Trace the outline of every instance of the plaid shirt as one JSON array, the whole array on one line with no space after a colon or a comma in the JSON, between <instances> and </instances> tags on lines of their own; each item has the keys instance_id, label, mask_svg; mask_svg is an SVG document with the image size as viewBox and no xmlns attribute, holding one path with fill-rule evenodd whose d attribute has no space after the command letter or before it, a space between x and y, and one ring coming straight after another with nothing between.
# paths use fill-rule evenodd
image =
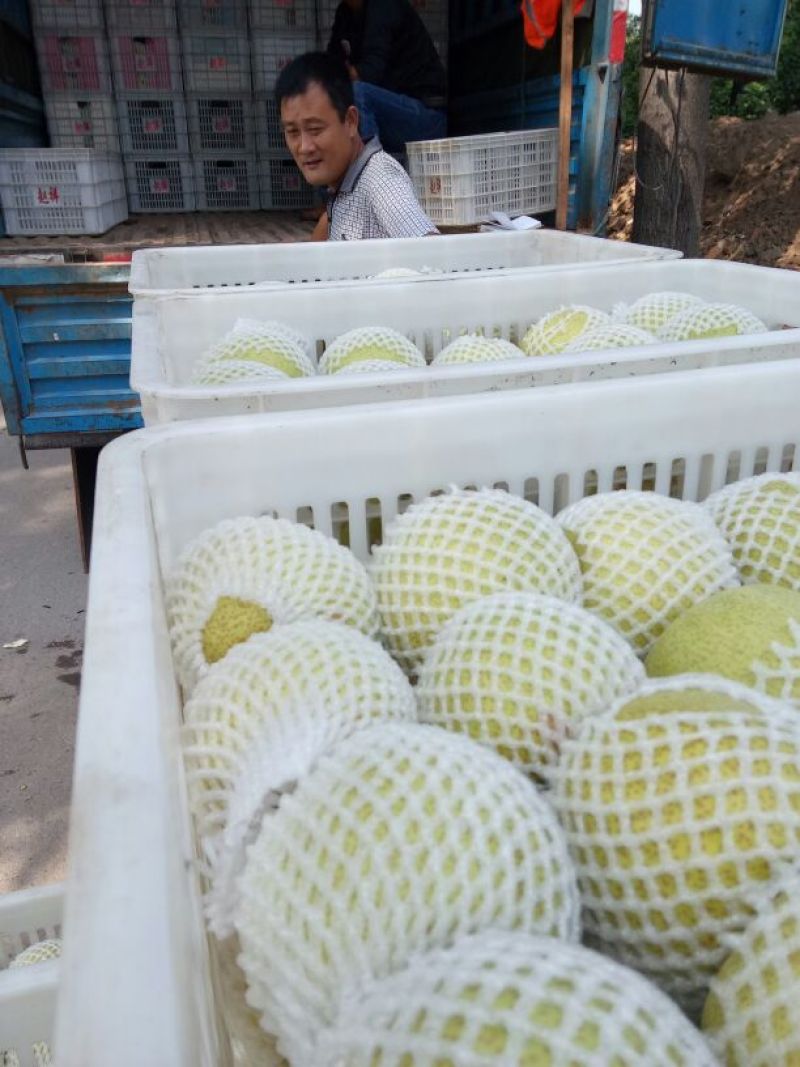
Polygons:
<instances>
[{"instance_id":1,"label":"plaid shirt","mask_svg":"<svg viewBox=\"0 0 800 1067\"><path fill-rule=\"evenodd\" d=\"M360 239L414 237L438 232L417 201L409 176L398 162L382 149L377 137L373 137L365 145L362 151L349 168L338 190L328 201L329 240L356 240Z\"/></svg>"}]
</instances>

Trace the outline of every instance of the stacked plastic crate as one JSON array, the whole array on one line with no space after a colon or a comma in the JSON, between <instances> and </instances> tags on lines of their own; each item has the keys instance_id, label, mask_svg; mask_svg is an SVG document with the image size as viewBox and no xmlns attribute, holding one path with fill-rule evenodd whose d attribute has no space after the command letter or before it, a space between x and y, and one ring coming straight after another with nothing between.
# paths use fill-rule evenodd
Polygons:
<instances>
[{"instance_id":1,"label":"stacked plastic crate","mask_svg":"<svg viewBox=\"0 0 800 1067\"><path fill-rule=\"evenodd\" d=\"M110 103L111 79L101 0L36 0L30 6L51 144L54 148L8 149L0 162L0 183L8 233L16 234L101 233L127 217L127 205L114 110Z\"/></svg>"},{"instance_id":2,"label":"stacked plastic crate","mask_svg":"<svg viewBox=\"0 0 800 1067\"><path fill-rule=\"evenodd\" d=\"M253 80L255 92L256 129L261 208L267 209L291 209L309 207L313 202L313 190L304 180L287 151L274 98L275 83L282 69L296 56L319 47L320 40L317 8L314 0L249 0Z\"/></svg>"},{"instance_id":3,"label":"stacked plastic crate","mask_svg":"<svg viewBox=\"0 0 800 1067\"><path fill-rule=\"evenodd\" d=\"M113 79L131 212L189 211L195 208L194 177L189 152L186 112L184 104L180 49L174 0L105 0Z\"/></svg>"},{"instance_id":4,"label":"stacked plastic crate","mask_svg":"<svg viewBox=\"0 0 800 1067\"><path fill-rule=\"evenodd\" d=\"M445 66L447 66L448 58L448 0L412 0L412 6L416 9L428 31Z\"/></svg>"},{"instance_id":5,"label":"stacked plastic crate","mask_svg":"<svg viewBox=\"0 0 800 1067\"><path fill-rule=\"evenodd\" d=\"M117 125L111 94L111 82L101 0L33 0L32 9L41 80L51 144L59 148L101 149L119 153Z\"/></svg>"},{"instance_id":6,"label":"stacked plastic crate","mask_svg":"<svg viewBox=\"0 0 800 1067\"><path fill-rule=\"evenodd\" d=\"M191 150L194 163L198 210L247 210L259 208L259 199L246 0L179 0L179 13Z\"/></svg>"}]
</instances>

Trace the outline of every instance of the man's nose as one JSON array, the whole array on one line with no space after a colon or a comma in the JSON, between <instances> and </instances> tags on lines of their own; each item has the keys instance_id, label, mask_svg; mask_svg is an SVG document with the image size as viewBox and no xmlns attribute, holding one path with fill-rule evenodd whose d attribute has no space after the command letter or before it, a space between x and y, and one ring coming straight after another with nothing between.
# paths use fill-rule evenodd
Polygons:
<instances>
[{"instance_id":1,"label":"man's nose","mask_svg":"<svg viewBox=\"0 0 800 1067\"><path fill-rule=\"evenodd\" d=\"M309 153L313 151L315 147L314 139L308 132L301 131L299 150L302 153Z\"/></svg>"}]
</instances>

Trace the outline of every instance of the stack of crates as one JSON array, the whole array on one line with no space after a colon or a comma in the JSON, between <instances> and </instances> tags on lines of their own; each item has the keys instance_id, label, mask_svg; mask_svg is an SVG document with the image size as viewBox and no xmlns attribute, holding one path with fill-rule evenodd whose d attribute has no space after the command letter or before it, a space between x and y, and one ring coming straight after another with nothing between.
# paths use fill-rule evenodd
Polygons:
<instances>
[{"instance_id":1,"label":"stack of crates","mask_svg":"<svg viewBox=\"0 0 800 1067\"><path fill-rule=\"evenodd\" d=\"M179 14L191 151L193 159L198 210L252 210L259 208L259 195L247 7L246 0L179 0Z\"/></svg>"},{"instance_id":2,"label":"stack of crates","mask_svg":"<svg viewBox=\"0 0 800 1067\"><path fill-rule=\"evenodd\" d=\"M177 17L174 0L105 0L112 69L130 206L132 212L192 211L196 206L194 176L190 155Z\"/></svg>"},{"instance_id":3,"label":"stack of crates","mask_svg":"<svg viewBox=\"0 0 800 1067\"><path fill-rule=\"evenodd\" d=\"M101 0L34 0L31 6L40 74L51 145L63 149L91 149L117 153L120 149L117 121L113 102L108 45L105 33Z\"/></svg>"},{"instance_id":4,"label":"stack of crates","mask_svg":"<svg viewBox=\"0 0 800 1067\"><path fill-rule=\"evenodd\" d=\"M443 64L447 67L448 55L448 0L412 0L412 5L416 10L431 37Z\"/></svg>"},{"instance_id":5,"label":"stack of crates","mask_svg":"<svg viewBox=\"0 0 800 1067\"><path fill-rule=\"evenodd\" d=\"M256 137L261 207L265 209L294 209L312 206L314 194L312 188L305 182L287 150L280 125L278 110L274 100L275 83L281 71L296 55L318 48L321 44L317 8L314 0L249 0L253 81L255 93Z\"/></svg>"}]
</instances>

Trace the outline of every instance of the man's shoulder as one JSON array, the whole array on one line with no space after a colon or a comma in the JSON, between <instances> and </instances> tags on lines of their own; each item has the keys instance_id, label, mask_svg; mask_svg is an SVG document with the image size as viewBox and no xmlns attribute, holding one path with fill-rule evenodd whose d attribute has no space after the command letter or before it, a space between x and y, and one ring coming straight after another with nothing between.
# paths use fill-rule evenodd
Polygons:
<instances>
[{"instance_id":1,"label":"man's shoulder","mask_svg":"<svg viewBox=\"0 0 800 1067\"><path fill-rule=\"evenodd\" d=\"M369 158L369 164L365 169L363 176L375 181L382 179L389 179L411 184L409 176L397 159L384 149L380 148Z\"/></svg>"}]
</instances>

